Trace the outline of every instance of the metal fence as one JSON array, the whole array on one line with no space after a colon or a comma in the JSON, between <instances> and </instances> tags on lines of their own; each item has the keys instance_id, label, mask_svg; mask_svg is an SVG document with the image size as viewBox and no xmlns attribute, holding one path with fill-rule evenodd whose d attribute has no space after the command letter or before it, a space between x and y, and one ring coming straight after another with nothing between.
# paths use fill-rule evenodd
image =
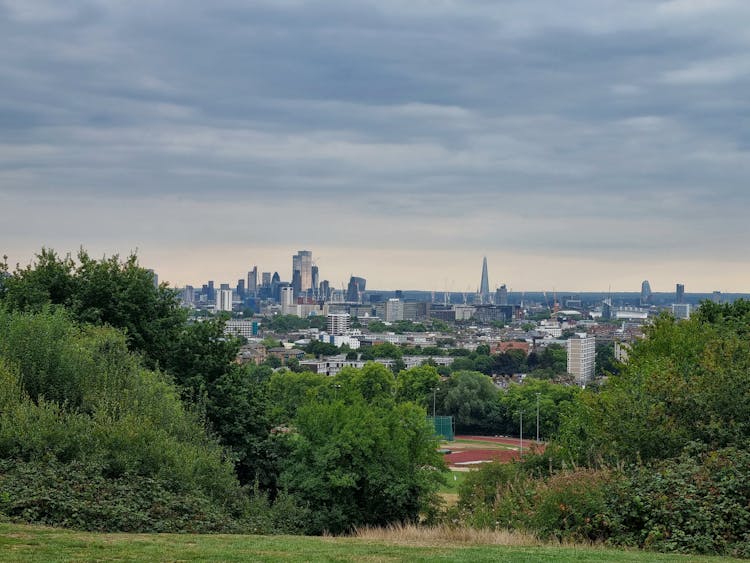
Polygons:
<instances>
[{"instance_id":1,"label":"metal fence","mask_svg":"<svg viewBox=\"0 0 750 563\"><path fill-rule=\"evenodd\" d=\"M427 417L433 426L436 434L445 440L452 441L455 439L455 426L453 416L436 416L434 417Z\"/></svg>"}]
</instances>

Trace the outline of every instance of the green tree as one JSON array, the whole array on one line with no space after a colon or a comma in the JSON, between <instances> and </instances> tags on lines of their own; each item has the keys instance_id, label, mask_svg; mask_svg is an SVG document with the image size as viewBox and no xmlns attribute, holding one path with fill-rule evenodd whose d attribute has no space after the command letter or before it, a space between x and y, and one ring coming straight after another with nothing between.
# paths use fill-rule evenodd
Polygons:
<instances>
[{"instance_id":1,"label":"green tree","mask_svg":"<svg viewBox=\"0 0 750 563\"><path fill-rule=\"evenodd\" d=\"M396 383L397 399L402 402L409 401L424 407L426 407L431 403L432 393L439 386L441 379L436 368L429 365L423 365L399 372Z\"/></svg>"},{"instance_id":2,"label":"green tree","mask_svg":"<svg viewBox=\"0 0 750 563\"><path fill-rule=\"evenodd\" d=\"M311 516L309 532L318 534L323 532L342 533L364 525L384 525L400 522L416 522L421 511L434 502L443 463L436 451L437 442L421 408L408 403L385 407L369 404L361 399L346 403L341 401L310 403L300 408L295 423L296 433L290 436L292 452L284 467L280 482L285 490L315 508Z\"/></svg>"},{"instance_id":3,"label":"green tree","mask_svg":"<svg viewBox=\"0 0 750 563\"><path fill-rule=\"evenodd\" d=\"M619 373L621 366L620 362L615 359L614 352L614 345L611 343L607 344L599 344L596 346L595 369L597 375L601 376Z\"/></svg>"},{"instance_id":4,"label":"green tree","mask_svg":"<svg viewBox=\"0 0 750 563\"><path fill-rule=\"evenodd\" d=\"M121 329L126 333L130 349L142 353L148 367L163 366L172 353L172 347L186 320L186 312L180 308L176 292L163 285L155 287L152 273L138 265L137 257L134 253L122 262L117 255L99 260L92 259L84 250L80 250L75 261L69 256L61 258L52 250L42 249L34 262L25 268L17 268L5 282L4 303L12 310L39 311L46 305L60 305L66 307L77 321L101 326L106 325Z\"/></svg>"},{"instance_id":5,"label":"green tree","mask_svg":"<svg viewBox=\"0 0 750 563\"><path fill-rule=\"evenodd\" d=\"M392 404L394 398L396 381L393 372L381 364L373 362L367 362L363 368L359 369L348 367L343 368L335 377L334 382L342 387L342 396L358 398L364 398L367 402L382 404Z\"/></svg>"},{"instance_id":6,"label":"green tree","mask_svg":"<svg viewBox=\"0 0 750 563\"><path fill-rule=\"evenodd\" d=\"M687 321L678 322L666 315L658 318L647 330L647 338L634 344L627 364L596 393L586 391L561 426L561 442L572 457L584 462L600 458L608 461L659 459L676 455L688 442L695 441L717 448L739 444L750 431L750 348L745 337L748 325L741 321L747 303L740 302L735 306L728 306L718 314L719 309L709 306L706 313L699 314Z\"/></svg>"},{"instance_id":7,"label":"green tree","mask_svg":"<svg viewBox=\"0 0 750 563\"><path fill-rule=\"evenodd\" d=\"M438 396L440 407L440 414L455 416L456 429L459 432L488 432L493 433L501 416L501 408L499 392L489 377L481 373L472 371L459 371L453 373L450 379L442 386Z\"/></svg>"}]
</instances>

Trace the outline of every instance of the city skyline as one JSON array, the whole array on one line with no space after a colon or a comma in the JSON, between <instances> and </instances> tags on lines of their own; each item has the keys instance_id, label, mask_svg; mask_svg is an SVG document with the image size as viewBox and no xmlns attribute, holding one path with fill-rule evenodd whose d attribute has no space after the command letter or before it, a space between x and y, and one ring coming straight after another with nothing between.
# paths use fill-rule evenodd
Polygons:
<instances>
[{"instance_id":1,"label":"city skyline","mask_svg":"<svg viewBox=\"0 0 750 563\"><path fill-rule=\"evenodd\" d=\"M83 247L95 257L138 250L141 262L176 287L211 278L236 283L253 266L288 277L289 254L308 247L319 257L320 277L339 287L351 274L366 277L370 288L477 291L477 263L488 256L491 290L504 283L512 290L635 291L646 278L656 293L684 282L688 292L750 292L746 211L750 206L750 139L744 126L750 77L749 3L734 0L598 2L594 0L485 3L328 2L324 5L264 0L243 4L228 0L114 4L82 0L71 5L39 0L0 2L0 255L25 265L43 245L64 253Z\"/></svg>"}]
</instances>

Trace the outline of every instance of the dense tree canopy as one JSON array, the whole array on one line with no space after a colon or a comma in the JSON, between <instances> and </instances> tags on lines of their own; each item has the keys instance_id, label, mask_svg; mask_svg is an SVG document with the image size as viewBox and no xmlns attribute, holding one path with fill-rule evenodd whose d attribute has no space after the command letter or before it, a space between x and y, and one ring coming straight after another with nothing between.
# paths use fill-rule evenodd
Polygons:
<instances>
[{"instance_id":1,"label":"dense tree canopy","mask_svg":"<svg viewBox=\"0 0 750 563\"><path fill-rule=\"evenodd\" d=\"M675 456L689 441L697 441L716 448L736 444L747 438L750 429L750 345L745 337L748 332L747 302L740 301L732 305L718 306L707 302L694 317L687 321L677 321L666 315L659 317L647 331L647 338L635 344L620 374L612 376L600 392L584 392L575 411L563 424L562 442L572 456L580 461L600 457L609 460L643 460Z\"/></svg>"},{"instance_id":2,"label":"dense tree canopy","mask_svg":"<svg viewBox=\"0 0 750 563\"><path fill-rule=\"evenodd\" d=\"M37 312L47 305L63 305L78 322L116 327L125 331L130 349L142 353L148 367L163 366L172 351L172 346L184 324L187 315L179 306L176 293L164 285L156 286L151 272L139 266L135 255L131 255L122 262L117 255L99 260L92 259L84 250L79 251L76 261L69 256L61 258L52 250L42 249L33 263L24 268L19 267L3 280L2 301L8 309L30 312Z\"/></svg>"}]
</instances>

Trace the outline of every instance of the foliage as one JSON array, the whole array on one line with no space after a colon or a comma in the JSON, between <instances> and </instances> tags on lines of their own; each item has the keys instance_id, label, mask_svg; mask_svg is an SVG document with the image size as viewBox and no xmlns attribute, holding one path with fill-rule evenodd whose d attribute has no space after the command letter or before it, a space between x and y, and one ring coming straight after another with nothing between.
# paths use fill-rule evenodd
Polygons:
<instances>
[{"instance_id":1,"label":"foliage","mask_svg":"<svg viewBox=\"0 0 750 563\"><path fill-rule=\"evenodd\" d=\"M617 375L621 369L621 363L615 359L614 350L614 346L611 342L607 344L597 344L596 348L595 369L596 375L600 376L611 375Z\"/></svg>"},{"instance_id":2,"label":"foliage","mask_svg":"<svg viewBox=\"0 0 750 563\"><path fill-rule=\"evenodd\" d=\"M739 443L750 431L750 346L742 334L745 329L736 319L747 305L738 301L736 315L729 314L735 309L727 305L724 315L697 316L687 321L677 322L669 316L660 316L647 331L647 338L634 344L627 363L619 375L613 375L599 392L586 391L562 423L560 440L570 456L578 462L650 460L676 456L688 442L695 441L719 448Z\"/></svg>"},{"instance_id":3,"label":"foliage","mask_svg":"<svg viewBox=\"0 0 750 563\"><path fill-rule=\"evenodd\" d=\"M401 371L397 377L396 385L397 397L399 401L410 401L421 406L426 407L431 403L432 395L435 390L440 384L440 377L435 367L428 365L424 365Z\"/></svg>"},{"instance_id":4,"label":"foliage","mask_svg":"<svg viewBox=\"0 0 750 563\"><path fill-rule=\"evenodd\" d=\"M144 370L138 358L128 351L125 337L115 329L99 327L78 327L61 310L43 311L36 314L6 312L0 309L0 376L2 383L0 421L0 459L31 463L43 461L96 463L104 478L111 479L132 475L169 482L174 489L205 496L220 504L237 495L238 485L231 467L218 445L207 437L199 418L184 408L173 385L160 373ZM37 345L28 340L38 338Z\"/></svg>"},{"instance_id":5,"label":"foliage","mask_svg":"<svg viewBox=\"0 0 750 563\"><path fill-rule=\"evenodd\" d=\"M275 315L264 321L264 328L277 333L287 333L311 328L312 324L315 324L315 328L321 328L325 326L326 319L323 317L316 317L302 318L295 315ZM320 324L322 318L323 325Z\"/></svg>"},{"instance_id":6,"label":"foliage","mask_svg":"<svg viewBox=\"0 0 750 563\"><path fill-rule=\"evenodd\" d=\"M500 414L500 402L499 391L488 376L474 371L459 371L453 373L449 380L442 386L438 394L438 414L445 415L451 415L455 417L456 429L458 433L486 432L492 434Z\"/></svg>"},{"instance_id":7,"label":"foliage","mask_svg":"<svg viewBox=\"0 0 750 563\"><path fill-rule=\"evenodd\" d=\"M707 451L699 445L692 445L677 458L659 462L652 466L636 466L628 472L628 478L620 483L610 495L609 501L613 524L612 542L658 550L710 554L729 554L750 558L750 457L747 447Z\"/></svg>"},{"instance_id":8,"label":"foliage","mask_svg":"<svg viewBox=\"0 0 750 563\"><path fill-rule=\"evenodd\" d=\"M334 380L334 385L338 385L340 389L340 396L349 398L349 400L357 400L361 398L369 402L384 405L393 404L396 384L393 372L381 364L369 361L362 369L347 367L343 368L336 376Z\"/></svg>"},{"instance_id":9,"label":"foliage","mask_svg":"<svg viewBox=\"0 0 750 563\"><path fill-rule=\"evenodd\" d=\"M281 476L282 487L294 496L313 507L308 532L312 533L349 531L358 526L417 521L420 512L433 498L440 479L442 462L436 451L437 443L425 417L424 410L409 403L385 406L372 405L349 394L349 401L309 403L299 409L295 422L296 432L290 436L292 452Z\"/></svg>"},{"instance_id":10,"label":"foliage","mask_svg":"<svg viewBox=\"0 0 750 563\"><path fill-rule=\"evenodd\" d=\"M565 348L558 344L551 344L545 347L541 352L532 352L528 357L526 361L527 370L531 376L539 378L552 378L567 373L567 352Z\"/></svg>"},{"instance_id":11,"label":"foliage","mask_svg":"<svg viewBox=\"0 0 750 563\"><path fill-rule=\"evenodd\" d=\"M500 402L503 409L503 419L499 424L498 431L504 434L517 434L519 430L519 417L518 413L523 412L525 417L525 436L535 436L536 413L538 408L540 425L539 429L540 439L546 440L557 435L562 417L573 407L581 390L576 386L559 385L545 380L537 380L529 377L525 379L523 384L511 384L505 393L501 393Z\"/></svg>"},{"instance_id":12,"label":"foliage","mask_svg":"<svg viewBox=\"0 0 750 563\"><path fill-rule=\"evenodd\" d=\"M130 473L113 478L107 477L102 466L94 462L72 461L64 464L52 458L26 462L8 459L0 461L0 512L14 520L93 531L143 532L179 532L200 533L215 532L234 533L244 530L228 508L214 502L201 491L176 489L169 480Z\"/></svg>"},{"instance_id":13,"label":"foliage","mask_svg":"<svg viewBox=\"0 0 750 563\"><path fill-rule=\"evenodd\" d=\"M317 357L336 355L336 354L340 353L340 349L334 344L312 339L304 348L305 352L313 355Z\"/></svg>"},{"instance_id":14,"label":"foliage","mask_svg":"<svg viewBox=\"0 0 750 563\"><path fill-rule=\"evenodd\" d=\"M78 322L121 328L127 336L129 348L142 353L148 366L153 367L164 364L171 351L171 346L185 321L187 313L180 308L177 293L163 285L156 287L151 272L139 266L134 253L122 262L117 255L99 260L92 259L84 250L80 250L75 261L69 255L62 259L52 250L42 248L34 263L24 268L19 267L4 282L3 303L11 310L37 312L48 305L63 305Z\"/></svg>"}]
</instances>

